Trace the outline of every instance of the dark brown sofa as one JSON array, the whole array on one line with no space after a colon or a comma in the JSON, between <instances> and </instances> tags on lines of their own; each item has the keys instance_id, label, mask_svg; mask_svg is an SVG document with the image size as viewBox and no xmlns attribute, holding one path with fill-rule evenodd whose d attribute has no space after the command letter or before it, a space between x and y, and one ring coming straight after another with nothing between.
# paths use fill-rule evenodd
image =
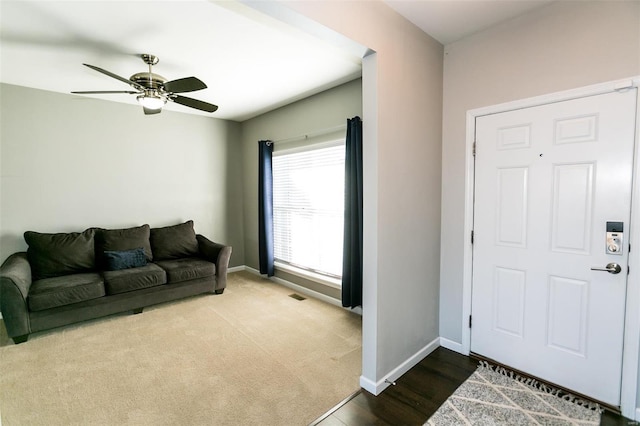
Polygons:
<instances>
[{"instance_id":1,"label":"dark brown sofa","mask_svg":"<svg viewBox=\"0 0 640 426\"><path fill-rule=\"evenodd\" d=\"M25 231L28 252L13 253L0 268L0 308L8 334L16 343L25 342L31 333L126 311L141 313L144 307L202 293L222 294L226 286L227 270L232 248L212 241L194 232L193 222L189 221L182 224L160 228L151 228L147 225L124 229L91 228L81 232L47 234Z\"/></svg>"}]
</instances>

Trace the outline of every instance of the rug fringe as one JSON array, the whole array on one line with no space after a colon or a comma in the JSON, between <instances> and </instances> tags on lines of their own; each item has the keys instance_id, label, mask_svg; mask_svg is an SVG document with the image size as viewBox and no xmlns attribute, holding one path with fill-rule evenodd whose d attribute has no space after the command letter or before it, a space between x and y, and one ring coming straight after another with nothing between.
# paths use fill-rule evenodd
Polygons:
<instances>
[{"instance_id":1,"label":"rug fringe","mask_svg":"<svg viewBox=\"0 0 640 426\"><path fill-rule=\"evenodd\" d=\"M534 378L522 376L502 366L491 364L485 360L479 360L479 368L483 368L500 374L515 380L534 389L563 399L567 401L600 413L603 413L604 409L597 403L574 395L559 389L540 382Z\"/></svg>"}]
</instances>

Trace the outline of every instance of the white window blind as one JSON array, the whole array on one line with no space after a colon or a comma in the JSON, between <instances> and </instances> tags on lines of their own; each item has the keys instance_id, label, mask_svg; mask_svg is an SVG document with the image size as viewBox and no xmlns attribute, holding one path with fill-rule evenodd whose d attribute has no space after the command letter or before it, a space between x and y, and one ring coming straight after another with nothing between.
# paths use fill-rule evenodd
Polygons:
<instances>
[{"instance_id":1,"label":"white window blind","mask_svg":"<svg viewBox=\"0 0 640 426\"><path fill-rule=\"evenodd\" d=\"M325 148L311 148L302 152L275 152L273 159L273 203L274 225L274 256L276 260L307 270L339 278L342 273L343 232L344 210L344 144Z\"/></svg>"}]
</instances>

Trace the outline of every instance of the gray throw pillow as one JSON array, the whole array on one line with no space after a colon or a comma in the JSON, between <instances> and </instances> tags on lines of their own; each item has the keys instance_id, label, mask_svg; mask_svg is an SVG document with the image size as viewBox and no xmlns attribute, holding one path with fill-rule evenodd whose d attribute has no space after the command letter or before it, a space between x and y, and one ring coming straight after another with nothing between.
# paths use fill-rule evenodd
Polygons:
<instances>
[{"instance_id":1,"label":"gray throw pillow","mask_svg":"<svg viewBox=\"0 0 640 426\"><path fill-rule=\"evenodd\" d=\"M96 243L101 260L104 262L104 251L119 251L128 250L143 247L147 261L151 261L153 257L149 239L150 233L150 228L148 224L142 225L143 226L121 229L98 229L96 232Z\"/></svg>"},{"instance_id":2,"label":"gray throw pillow","mask_svg":"<svg viewBox=\"0 0 640 426\"><path fill-rule=\"evenodd\" d=\"M25 240L28 245L27 255L30 263L34 280L42 279L95 270L95 252L94 241L95 229L91 228L80 233L76 232L68 233L41 233L30 231L24 233Z\"/></svg>"},{"instance_id":3,"label":"gray throw pillow","mask_svg":"<svg viewBox=\"0 0 640 426\"><path fill-rule=\"evenodd\" d=\"M194 229L192 219L182 224L159 228L152 228L150 234L150 240L155 260L162 260L175 259L185 257L193 257L199 255L199 248Z\"/></svg>"}]
</instances>

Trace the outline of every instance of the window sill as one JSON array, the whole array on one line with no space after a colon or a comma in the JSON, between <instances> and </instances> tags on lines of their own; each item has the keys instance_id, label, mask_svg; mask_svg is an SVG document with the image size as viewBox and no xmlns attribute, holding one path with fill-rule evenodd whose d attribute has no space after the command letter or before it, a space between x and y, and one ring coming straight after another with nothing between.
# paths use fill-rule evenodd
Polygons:
<instances>
[{"instance_id":1,"label":"window sill","mask_svg":"<svg viewBox=\"0 0 640 426\"><path fill-rule=\"evenodd\" d=\"M294 275L334 288L341 289L341 280L336 279L291 266L287 264L281 263L276 261L274 264L275 268L284 272Z\"/></svg>"}]
</instances>

